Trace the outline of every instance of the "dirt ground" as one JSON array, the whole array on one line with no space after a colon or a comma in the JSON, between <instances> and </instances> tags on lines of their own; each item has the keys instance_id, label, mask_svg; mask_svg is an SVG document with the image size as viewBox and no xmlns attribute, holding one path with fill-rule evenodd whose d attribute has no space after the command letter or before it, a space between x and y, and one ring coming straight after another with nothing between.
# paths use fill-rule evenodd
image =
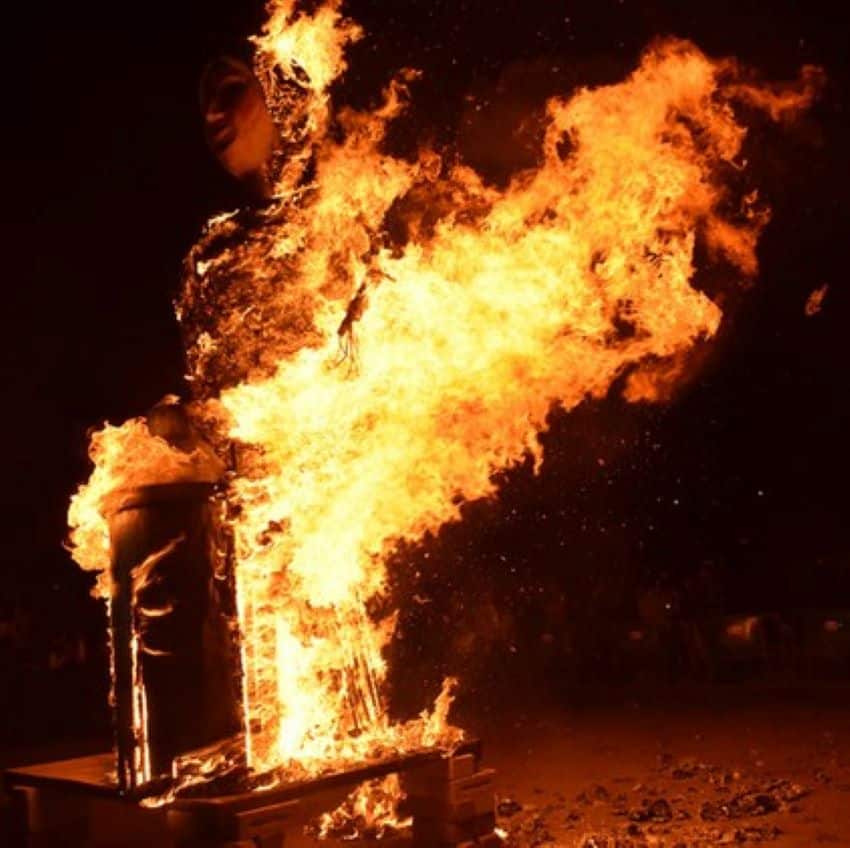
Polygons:
<instances>
[{"instance_id":1,"label":"dirt ground","mask_svg":"<svg viewBox=\"0 0 850 848\"><path fill-rule=\"evenodd\" d=\"M509 847L554 846L561 848L693 848L731 844L768 844L781 848L808 848L819 845L850 847L850 689L838 688L806 692L751 692L710 690L664 700L626 698L607 708L533 711L481 725L486 762L498 770L499 826L506 832Z\"/></svg>"},{"instance_id":2,"label":"dirt ground","mask_svg":"<svg viewBox=\"0 0 850 848\"><path fill-rule=\"evenodd\" d=\"M485 764L497 770L498 824L506 836L506 848L698 848L727 845L765 844L779 848L811 848L815 846L850 846L850 688L842 687L803 691L747 691L720 688L672 696L620 694L594 698L592 705L565 707L539 706L499 710L486 720L470 723L484 742ZM2 753L0 764L84 754L85 746L66 745L50 750ZM2 801L0 796L0 845L4 845Z\"/></svg>"}]
</instances>

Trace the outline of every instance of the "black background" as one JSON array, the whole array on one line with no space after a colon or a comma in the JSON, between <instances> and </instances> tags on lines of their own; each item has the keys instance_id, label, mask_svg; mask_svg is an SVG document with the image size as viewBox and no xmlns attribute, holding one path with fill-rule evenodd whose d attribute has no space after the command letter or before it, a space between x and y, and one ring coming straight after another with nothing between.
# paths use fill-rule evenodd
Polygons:
<instances>
[{"instance_id":1,"label":"black background","mask_svg":"<svg viewBox=\"0 0 850 848\"><path fill-rule=\"evenodd\" d=\"M606 609L607 587L620 580L620 600L638 585L672 579L705 562L721 583L727 610L850 605L848 518L847 244L848 228L847 22L826 2L587 2L488 0L352 0L344 7L367 31L350 53L350 69L334 97L359 107L372 103L393 71L405 65L422 69L406 130L441 142L459 137L460 150L492 177L502 177L534 156L517 118L548 95L623 78L651 38L669 33L693 39L710 55L734 55L771 79L793 79L804 62L822 65L829 81L818 104L799 126L767 134L751 165L775 214L761 243L759 284L743 293L701 372L668 407L630 407L615 398L586 405L569 417L557 416L544 440L548 458L540 479L524 467L509 474L498 504L470 509L467 521L406 555L416 566L400 584L441 598L444 619L468 617L483 586L496 586L499 603L529 607L531 598L556 590L607 615L628 615L621 601ZM7 28L6 173L13 192L6 199L3 345L4 447L0 600L7 610L17 607L27 620L33 645L46 645L63 631L100 631L99 606L87 597L90 583L61 548L68 497L87 473L86 428L140 413L166 393L181 390L182 358L171 302L179 284L180 261L209 215L239 203L238 193L205 150L197 107L197 82L204 63L222 51L235 51L263 19L261 3L242 0L201 3L54 4ZM830 285L821 314L807 319L803 309L810 291Z\"/></svg>"}]
</instances>

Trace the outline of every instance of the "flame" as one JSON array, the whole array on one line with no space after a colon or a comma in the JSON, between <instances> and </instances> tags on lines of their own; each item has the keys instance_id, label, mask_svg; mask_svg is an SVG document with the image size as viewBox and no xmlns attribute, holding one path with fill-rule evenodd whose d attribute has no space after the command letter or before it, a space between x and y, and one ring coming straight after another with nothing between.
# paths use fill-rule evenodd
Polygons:
<instances>
[{"instance_id":1,"label":"flame","mask_svg":"<svg viewBox=\"0 0 850 848\"><path fill-rule=\"evenodd\" d=\"M230 493L242 651L247 756L254 770L306 776L394 752L454 744L461 736L447 721L455 681L448 681L434 709L405 724L390 722L385 704L385 649L395 618L375 620L369 603L386 590L386 557L400 540L416 540L459 516L460 503L494 494L494 473L530 454L542 461L538 438L553 407L569 410L589 396L603 396L622 375L628 401L663 400L695 342L717 333L721 308L693 284L698 239L740 279L757 273L756 242L768 216L755 193L737 196L729 178L746 167L740 156L746 133L736 103L785 119L812 101L815 75L807 72L798 85L759 88L731 61L712 61L688 41L666 40L651 45L626 81L550 100L539 162L500 189L451 156L423 147L413 161L391 155L384 142L388 125L407 108L416 72L401 70L373 111L333 110L328 89L346 69L345 47L364 34L329 1L308 15L284 0L271 5L269 22L257 39L257 73L281 134L274 198L266 208L214 218L188 259L186 285L178 306L196 395L195 416L210 425L218 441L238 446ZM104 495L143 469L157 477L174 469L174 458L136 422L95 434L91 451L97 470L71 503L73 555L86 569L103 570L109 553L102 508Z\"/></svg>"},{"instance_id":2,"label":"flame","mask_svg":"<svg viewBox=\"0 0 850 848\"><path fill-rule=\"evenodd\" d=\"M131 488L172 482L197 481L215 482L221 474L221 461L202 445L190 452L179 451L162 438L151 434L144 418L132 418L120 426L106 425L90 437L89 456L94 465L94 471L88 480L71 499L68 516L70 549L76 562L84 569L97 574L96 595L108 598L111 590L109 579L110 543L108 523L110 506L121 491Z\"/></svg>"},{"instance_id":3,"label":"flame","mask_svg":"<svg viewBox=\"0 0 850 848\"><path fill-rule=\"evenodd\" d=\"M151 779L153 775L150 762L149 723L147 701L147 694L141 678L141 669L139 661L139 636L135 632L131 638L131 666L133 679L132 722L135 744L133 750L133 758L132 767L134 774L134 780L141 784Z\"/></svg>"},{"instance_id":4,"label":"flame","mask_svg":"<svg viewBox=\"0 0 850 848\"><path fill-rule=\"evenodd\" d=\"M362 30L353 22L342 17L340 12L341 0L332 0L318 6L312 15L296 10L296 0L280 0L269 4L269 17L260 36L253 39L257 49L255 64L259 81L278 121L285 144L278 162L278 193L293 190L301 177L309 157L309 146L326 132L330 118L328 87L346 70L345 47L362 36Z\"/></svg>"},{"instance_id":5,"label":"flame","mask_svg":"<svg viewBox=\"0 0 850 848\"><path fill-rule=\"evenodd\" d=\"M321 815L315 828L318 839L333 837L351 840L368 838L381 839L400 830L410 827L413 818L400 818L397 812L398 806L406 797L397 774L391 774L381 779L366 782L357 787L336 810Z\"/></svg>"},{"instance_id":6,"label":"flame","mask_svg":"<svg viewBox=\"0 0 850 848\"><path fill-rule=\"evenodd\" d=\"M804 312L807 317L812 317L820 313L823 307L823 303L829 288L828 284L824 284L811 291L806 301L804 308Z\"/></svg>"}]
</instances>

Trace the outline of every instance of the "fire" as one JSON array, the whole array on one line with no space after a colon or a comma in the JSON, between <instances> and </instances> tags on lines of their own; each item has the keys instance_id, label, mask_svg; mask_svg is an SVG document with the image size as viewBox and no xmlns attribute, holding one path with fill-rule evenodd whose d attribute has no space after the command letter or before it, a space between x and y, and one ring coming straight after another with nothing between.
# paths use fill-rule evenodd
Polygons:
<instances>
[{"instance_id":1,"label":"fire","mask_svg":"<svg viewBox=\"0 0 850 848\"><path fill-rule=\"evenodd\" d=\"M827 284L823 284L812 291L808 297L804 309L806 317L812 317L818 314L822 309L824 300L828 292L829 287Z\"/></svg>"},{"instance_id":2,"label":"fire","mask_svg":"<svg viewBox=\"0 0 850 848\"><path fill-rule=\"evenodd\" d=\"M89 455L94 465L94 471L86 484L72 497L68 513L70 550L80 566L97 574L96 593L105 599L110 595L109 575L110 543L107 517L116 498L124 490L140 486L194 480L215 482L222 474L222 462L202 444L188 452L176 450L162 437L153 435L144 419L134 418L117 427L108 424L91 435ZM165 398L163 403L177 402L177 398Z\"/></svg>"},{"instance_id":3,"label":"fire","mask_svg":"<svg viewBox=\"0 0 850 848\"><path fill-rule=\"evenodd\" d=\"M405 797L397 774L392 774L382 779L366 782L355 789L339 808L320 817L315 828L318 838L341 837L347 841L367 837L381 839L386 835L410 826L412 818L400 819L397 813L398 802Z\"/></svg>"},{"instance_id":4,"label":"fire","mask_svg":"<svg viewBox=\"0 0 850 848\"><path fill-rule=\"evenodd\" d=\"M697 240L741 279L757 272L756 243L768 215L753 191L742 198L724 184L747 165L739 158L746 133L736 103L784 120L812 100L817 75L808 71L798 85L758 87L731 61L712 61L687 41L667 40L651 45L626 81L549 101L539 163L499 189L442 151L422 148L414 161L393 156L383 143L387 127L407 106L417 73L402 70L373 111L333 110L328 89L346 68L345 46L364 34L329 1L308 15L284 0L272 5L266 30L256 39L256 70L282 138L273 169L275 196L265 208L214 219L191 255L178 313L186 334L197 416L222 444L236 445L229 495L241 632L247 757L252 769L307 776L392 752L452 744L460 735L447 721L453 683L448 683L433 710L406 724L392 723L386 710L384 649L395 620L375 620L369 603L386 590L386 557L400 540L416 540L459 516L460 503L494 494L493 474L530 454L542 462L538 437L553 406L568 410L625 376L625 396L631 401L663 399L695 342L717 333L721 308L693 285ZM83 567L102 572L109 560L103 497L139 474L162 480L199 460L151 437L139 420L94 434L95 472L71 503L73 555Z\"/></svg>"}]
</instances>

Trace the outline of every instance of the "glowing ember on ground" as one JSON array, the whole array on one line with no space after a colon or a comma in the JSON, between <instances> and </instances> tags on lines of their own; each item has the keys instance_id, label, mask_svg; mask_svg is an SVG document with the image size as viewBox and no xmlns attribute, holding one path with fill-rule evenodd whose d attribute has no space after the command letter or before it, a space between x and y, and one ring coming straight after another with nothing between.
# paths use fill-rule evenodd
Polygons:
<instances>
[{"instance_id":1,"label":"glowing ember on ground","mask_svg":"<svg viewBox=\"0 0 850 848\"><path fill-rule=\"evenodd\" d=\"M818 314L822 309L824 300L828 291L829 285L825 284L812 291L807 299L804 310L807 317L811 317Z\"/></svg>"},{"instance_id":2,"label":"glowing ember on ground","mask_svg":"<svg viewBox=\"0 0 850 848\"><path fill-rule=\"evenodd\" d=\"M394 617L374 620L369 603L386 589L385 559L399 540L414 540L459 516L459 503L493 494L493 474L531 453L541 461L538 435L554 405L570 410L588 396L603 396L620 376L630 401L663 400L695 342L713 336L722 320L720 307L693 285L696 241L734 277L756 274L756 240L768 217L752 187L736 194L728 183L740 184L744 133L736 107L758 108L783 121L811 100L817 75L807 70L798 86L760 88L748 82L734 61L711 61L690 43L667 39L648 48L637 70L624 82L549 101L539 165L496 188L447 152L422 147L413 162L390 155L383 144L387 127L405 108L417 74L402 70L373 111L333 110L328 89L345 70L345 45L364 35L332 1L305 15L290 2L277 2L257 46L256 71L282 137L273 170L273 198L264 208L214 219L189 259L186 286L178 306L197 398L190 409L218 445L235 444L229 487L242 648L247 760L255 771L278 769L287 777L311 775L392 753L453 744L461 735L447 723L453 682L448 682L434 709L409 723L393 723L386 712L384 648L393 631ZM145 481L168 481L211 468L209 456L175 451L136 420L100 431L92 439L93 477L73 499L69 517L75 559L85 568L104 574L109 555L103 498L116 488Z\"/></svg>"}]
</instances>

